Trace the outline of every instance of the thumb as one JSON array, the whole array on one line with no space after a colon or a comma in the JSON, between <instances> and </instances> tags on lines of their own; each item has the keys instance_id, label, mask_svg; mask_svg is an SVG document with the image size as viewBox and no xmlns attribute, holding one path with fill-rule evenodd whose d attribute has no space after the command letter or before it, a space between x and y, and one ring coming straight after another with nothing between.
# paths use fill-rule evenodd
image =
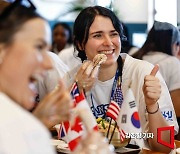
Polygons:
<instances>
[{"instance_id":1,"label":"thumb","mask_svg":"<svg viewBox=\"0 0 180 154\"><path fill-rule=\"evenodd\" d=\"M159 65L157 63L152 70L150 74L150 75L155 76L159 69Z\"/></svg>"}]
</instances>

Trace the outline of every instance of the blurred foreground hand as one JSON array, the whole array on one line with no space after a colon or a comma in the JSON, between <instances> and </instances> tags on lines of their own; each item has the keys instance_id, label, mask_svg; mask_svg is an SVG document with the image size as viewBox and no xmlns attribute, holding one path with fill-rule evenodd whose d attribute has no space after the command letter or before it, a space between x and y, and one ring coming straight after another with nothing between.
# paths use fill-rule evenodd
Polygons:
<instances>
[{"instance_id":1,"label":"blurred foreground hand","mask_svg":"<svg viewBox=\"0 0 180 154\"><path fill-rule=\"evenodd\" d=\"M66 121L70 119L70 113L72 106L72 100L70 95L68 91L65 87L62 80L60 80L57 88L45 97L44 98L38 105L33 112L34 115L48 128L50 128L57 124L58 124L63 121Z\"/></svg>"},{"instance_id":2,"label":"blurred foreground hand","mask_svg":"<svg viewBox=\"0 0 180 154\"><path fill-rule=\"evenodd\" d=\"M101 133L92 129L91 124L93 120L92 118L95 118L86 110L88 109L78 109L80 110L76 110L76 112L80 117L81 118L86 130L87 130L87 135L83 138L82 139L77 147L73 153L74 154L114 154L114 147L111 145L109 145L105 137L102 136L102 134L99 134Z\"/></svg>"},{"instance_id":3,"label":"blurred foreground hand","mask_svg":"<svg viewBox=\"0 0 180 154\"><path fill-rule=\"evenodd\" d=\"M73 154L114 154L114 148L113 146L108 144L107 140L98 132L94 131L90 132L89 132L87 136L83 139L82 140Z\"/></svg>"}]
</instances>

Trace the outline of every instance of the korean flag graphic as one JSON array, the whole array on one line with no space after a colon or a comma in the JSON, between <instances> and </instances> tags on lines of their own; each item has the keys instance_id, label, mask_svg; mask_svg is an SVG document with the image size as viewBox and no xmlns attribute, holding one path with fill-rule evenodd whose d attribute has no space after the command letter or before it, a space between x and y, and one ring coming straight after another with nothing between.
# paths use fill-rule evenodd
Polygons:
<instances>
[{"instance_id":1,"label":"korean flag graphic","mask_svg":"<svg viewBox=\"0 0 180 154\"><path fill-rule=\"evenodd\" d=\"M134 95L130 87L125 94L124 100L121 107L121 111L117 119L117 123L120 128L126 133L142 133L142 129L141 128L139 116L135 100ZM141 139L134 139L137 145L139 145L141 147L142 144L143 146L143 140Z\"/></svg>"},{"instance_id":2,"label":"korean flag graphic","mask_svg":"<svg viewBox=\"0 0 180 154\"><path fill-rule=\"evenodd\" d=\"M131 117L131 121L134 127L139 128L140 128L140 124L138 112L134 112Z\"/></svg>"}]
</instances>

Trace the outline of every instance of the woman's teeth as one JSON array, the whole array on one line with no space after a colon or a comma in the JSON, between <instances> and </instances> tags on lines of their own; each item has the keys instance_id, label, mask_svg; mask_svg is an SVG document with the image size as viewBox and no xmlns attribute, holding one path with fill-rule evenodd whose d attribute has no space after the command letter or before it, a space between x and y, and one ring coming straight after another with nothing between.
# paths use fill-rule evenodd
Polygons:
<instances>
[{"instance_id":1,"label":"woman's teeth","mask_svg":"<svg viewBox=\"0 0 180 154\"><path fill-rule=\"evenodd\" d=\"M113 50L108 50L110 51L102 51L99 53L104 54L112 54L113 52Z\"/></svg>"},{"instance_id":2,"label":"woman's teeth","mask_svg":"<svg viewBox=\"0 0 180 154\"><path fill-rule=\"evenodd\" d=\"M31 90L31 92L32 90L34 94L37 94L37 88L35 83L31 83L30 82L29 87Z\"/></svg>"}]
</instances>

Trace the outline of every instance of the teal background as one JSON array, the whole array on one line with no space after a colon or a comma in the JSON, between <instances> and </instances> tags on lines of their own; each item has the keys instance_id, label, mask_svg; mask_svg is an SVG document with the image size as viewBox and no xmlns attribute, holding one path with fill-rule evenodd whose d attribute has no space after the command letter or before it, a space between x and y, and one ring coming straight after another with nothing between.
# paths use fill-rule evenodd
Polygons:
<instances>
[{"instance_id":1,"label":"teal background","mask_svg":"<svg viewBox=\"0 0 180 154\"><path fill-rule=\"evenodd\" d=\"M128 30L128 35L129 41L132 45L132 34L135 33L147 33L147 23L124 23ZM49 23L51 27L52 28L56 22L57 21L49 21ZM72 30L73 28L73 22L64 22L67 23L71 28Z\"/></svg>"}]
</instances>

